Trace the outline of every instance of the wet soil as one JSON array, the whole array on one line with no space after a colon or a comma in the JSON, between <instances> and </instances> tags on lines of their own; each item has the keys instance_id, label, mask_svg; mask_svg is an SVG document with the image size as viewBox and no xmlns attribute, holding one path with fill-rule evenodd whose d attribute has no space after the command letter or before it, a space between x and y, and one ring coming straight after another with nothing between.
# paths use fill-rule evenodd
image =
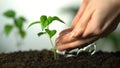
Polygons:
<instances>
[{"instance_id":1,"label":"wet soil","mask_svg":"<svg viewBox=\"0 0 120 68\"><path fill-rule=\"evenodd\" d=\"M28 51L20 52L22 51L11 53L4 54L6 53L0 54L0 68L120 68L120 52L114 52L116 53L111 52L113 53L103 52L99 51L95 53L95 54L91 56L90 54L86 52L80 53L77 57L73 57L67 58L61 56L61 57L58 58L60 59L54 60L53 55L53 53L51 51L47 50L44 50L40 51Z\"/></svg>"}]
</instances>

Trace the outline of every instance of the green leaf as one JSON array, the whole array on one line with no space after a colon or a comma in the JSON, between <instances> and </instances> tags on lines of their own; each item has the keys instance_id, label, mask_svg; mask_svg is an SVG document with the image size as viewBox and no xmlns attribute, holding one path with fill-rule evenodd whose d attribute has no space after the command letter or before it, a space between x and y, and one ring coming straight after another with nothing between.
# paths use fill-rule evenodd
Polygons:
<instances>
[{"instance_id":1,"label":"green leaf","mask_svg":"<svg viewBox=\"0 0 120 68\"><path fill-rule=\"evenodd\" d=\"M10 18L14 18L16 14L13 10L9 10L5 12L4 15L5 16Z\"/></svg>"},{"instance_id":2,"label":"green leaf","mask_svg":"<svg viewBox=\"0 0 120 68\"><path fill-rule=\"evenodd\" d=\"M49 26L52 22L53 21L53 17L49 16L46 21L45 23L45 27Z\"/></svg>"},{"instance_id":3,"label":"green leaf","mask_svg":"<svg viewBox=\"0 0 120 68\"><path fill-rule=\"evenodd\" d=\"M45 27L49 26L52 22L56 20L61 22L64 23L62 20L55 16L53 17L49 16L46 21L45 23L46 23Z\"/></svg>"},{"instance_id":4,"label":"green leaf","mask_svg":"<svg viewBox=\"0 0 120 68\"><path fill-rule=\"evenodd\" d=\"M31 23L28 27L28 28L32 26L33 25L40 23L40 21L38 21Z\"/></svg>"},{"instance_id":5,"label":"green leaf","mask_svg":"<svg viewBox=\"0 0 120 68\"><path fill-rule=\"evenodd\" d=\"M6 26L5 24L4 31L6 35L9 35L13 28L13 26L8 24Z\"/></svg>"},{"instance_id":6,"label":"green leaf","mask_svg":"<svg viewBox=\"0 0 120 68\"><path fill-rule=\"evenodd\" d=\"M38 36L44 35L42 34L46 34L46 32L40 32L39 31Z\"/></svg>"},{"instance_id":7,"label":"green leaf","mask_svg":"<svg viewBox=\"0 0 120 68\"><path fill-rule=\"evenodd\" d=\"M23 22L25 22L27 20L23 17L19 17L19 19Z\"/></svg>"},{"instance_id":8,"label":"green leaf","mask_svg":"<svg viewBox=\"0 0 120 68\"><path fill-rule=\"evenodd\" d=\"M23 21L24 22L21 18L17 18L16 20L15 18L15 23L16 27L19 27L17 28L22 29L23 25Z\"/></svg>"},{"instance_id":9,"label":"green leaf","mask_svg":"<svg viewBox=\"0 0 120 68\"><path fill-rule=\"evenodd\" d=\"M56 20L61 22L64 23L62 20L55 16L53 17L49 16L46 21L44 27L44 28L48 26L54 21Z\"/></svg>"},{"instance_id":10,"label":"green leaf","mask_svg":"<svg viewBox=\"0 0 120 68\"><path fill-rule=\"evenodd\" d=\"M22 39L23 38L26 36L26 32L22 30L19 30L19 33Z\"/></svg>"},{"instance_id":11,"label":"green leaf","mask_svg":"<svg viewBox=\"0 0 120 68\"><path fill-rule=\"evenodd\" d=\"M56 16L52 17L50 15L47 19L47 16L43 15L40 17L40 19L42 30L42 31L47 27L55 20L59 21L63 23L64 23L61 19Z\"/></svg>"},{"instance_id":12,"label":"green leaf","mask_svg":"<svg viewBox=\"0 0 120 68\"><path fill-rule=\"evenodd\" d=\"M48 34L50 37L51 38L56 34L56 30L52 30L46 29L45 30Z\"/></svg>"},{"instance_id":13,"label":"green leaf","mask_svg":"<svg viewBox=\"0 0 120 68\"><path fill-rule=\"evenodd\" d=\"M53 18L50 16L43 22L41 22L42 30L42 31L47 27L48 27L50 23L52 23Z\"/></svg>"},{"instance_id":14,"label":"green leaf","mask_svg":"<svg viewBox=\"0 0 120 68\"><path fill-rule=\"evenodd\" d=\"M53 20L61 21L60 22L64 23L64 21L63 21L59 18L56 16L55 17L54 15Z\"/></svg>"},{"instance_id":15,"label":"green leaf","mask_svg":"<svg viewBox=\"0 0 120 68\"><path fill-rule=\"evenodd\" d=\"M40 22L43 23L45 23L46 19L47 21L47 16L43 15L40 17Z\"/></svg>"},{"instance_id":16,"label":"green leaf","mask_svg":"<svg viewBox=\"0 0 120 68\"><path fill-rule=\"evenodd\" d=\"M24 21L25 23L25 18L24 17L20 17L18 18L14 18L14 22L16 27L20 29L24 28L23 27Z\"/></svg>"},{"instance_id":17,"label":"green leaf","mask_svg":"<svg viewBox=\"0 0 120 68\"><path fill-rule=\"evenodd\" d=\"M42 26L42 32L46 26L46 23L45 23L47 19L47 16L43 15L40 17L41 28Z\"/></svg>"}]
</instances>

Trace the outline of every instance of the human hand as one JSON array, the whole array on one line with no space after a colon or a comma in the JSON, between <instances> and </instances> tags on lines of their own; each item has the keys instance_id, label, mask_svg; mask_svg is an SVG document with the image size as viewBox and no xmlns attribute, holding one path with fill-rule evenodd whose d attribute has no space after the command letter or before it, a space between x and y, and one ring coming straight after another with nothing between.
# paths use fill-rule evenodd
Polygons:
<instances>
[{"instance_id":1,"label":"human hand","mask_svg":"<svg viewBox=\"0 0 120 68\"><path fill-rule=\"evenodd\" d=\"M86 46L86 45L91 43L98 39L107 35L113 31L117 26L119 22L120 14L120 1L118 0L83 0L83 2L80 9L79 10L75 18L74 19L70 29L63 30L60 34L60 35L56 40L56 41L58 44L57 49L60 50L64 50L73 48L78 47Z\"/></svg>"},{"instance_id":2,"label":"human hand","mask_svg":"<svg viewBox=\"0 0 120 68\"><path fill-rule=\"evenodd\" d=\"M97 37L85 38L80 37L76 38L71 36L71 33L73 29L71 28L67 28L69 29L66 29L61 32L60 32L59 36L56 40L57 45L56 46L57 50L62 51L63 50L67 50L78 47L79 48L81 48L93 42L98 39ZM86 44L86 42L87 42L87 43Z\"/></svg>"}]
</instances>

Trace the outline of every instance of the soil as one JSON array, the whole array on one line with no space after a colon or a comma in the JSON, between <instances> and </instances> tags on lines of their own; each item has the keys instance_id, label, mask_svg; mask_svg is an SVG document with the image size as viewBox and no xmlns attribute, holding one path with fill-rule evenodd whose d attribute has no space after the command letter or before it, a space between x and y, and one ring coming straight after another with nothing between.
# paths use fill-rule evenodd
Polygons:
<instances>
[{"instance_id":1,"label":"soil","mask_svg":"<svg viewBox=\"0 0 120 68\"><path fill-rule=\"evenodd\" d=\"M116 53L111 52L113 53L103 52L99 51L95 53L95 54L91 56L89 53L85 52L81 53L76 57L64 58L66 57L60 56L59 59L55 60L54 61L53 54L51 51L47 50L43 50L41 51L28 51L20 52L22 51L17 52L4 54L5 53L1 54L0 55L0 68L120 68L120 52L114 52Z\"/></svg>"}]
</instances>

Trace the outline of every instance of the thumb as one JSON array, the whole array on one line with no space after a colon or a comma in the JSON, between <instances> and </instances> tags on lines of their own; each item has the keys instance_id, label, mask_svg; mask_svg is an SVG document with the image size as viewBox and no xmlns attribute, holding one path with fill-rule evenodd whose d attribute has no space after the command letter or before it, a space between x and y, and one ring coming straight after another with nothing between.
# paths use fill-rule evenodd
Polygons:
<instances>
[{"instance_id":1,"label":"thumb","mask_svg":"<svg viewBox=\"0 0 120 68\"><path fill-rule=\"evenodd\" d=\"M87 24L78 24L73 30L71 34L72 37L76 37L76 38L81 36L83 33L85 29Z\"/></svg>"}]
</instances>

